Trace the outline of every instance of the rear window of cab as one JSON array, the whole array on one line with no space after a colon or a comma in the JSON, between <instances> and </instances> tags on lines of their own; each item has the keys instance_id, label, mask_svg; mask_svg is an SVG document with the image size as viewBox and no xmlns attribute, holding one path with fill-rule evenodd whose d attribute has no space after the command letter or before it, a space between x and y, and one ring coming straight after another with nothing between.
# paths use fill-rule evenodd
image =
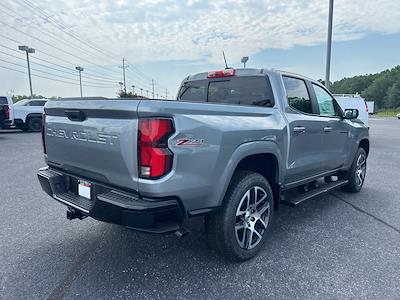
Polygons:
<instances>
[{"instance_id":1,"label":"rear window of cab","mask_svg":"<svg viewBox=\"0 0 400 300\"><path fill-rule=\"evenodd\" d=\"M218 80L203 80L189 81L184 83L181 88L177 99L181 101L200 102L221 103L232 104L273 107L274 105L274 98L269 78L264 76L244 76L240 77L228 77Z\"/></svg>"},{"instance_id":2,"label":"rear window of cab","mask_svg":"<svg viewBox=\"0 0 400 300\"><path fill-rule=\"evenodd\" d=\"M8 104L7 98L5 97L0 97L0 105Z\"/></svg>"}]
</instances>

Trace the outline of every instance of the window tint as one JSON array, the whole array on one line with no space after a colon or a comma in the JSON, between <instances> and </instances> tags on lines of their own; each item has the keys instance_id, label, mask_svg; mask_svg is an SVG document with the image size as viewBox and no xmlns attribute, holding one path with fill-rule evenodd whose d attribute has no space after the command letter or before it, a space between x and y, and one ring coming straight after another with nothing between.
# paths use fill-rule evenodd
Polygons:
<instances>
[{"instance_id":1,"label":"window tint","mask_svg":"<svg viewBox=\"0 0 400 300\"><path fill-rule=\"evenodd\" d=\"M208 81L206 80L203 80L199 81L194 81L185 83L182 87L178 98L183 101L205 102L206 100Z\"/></svg>"},{"instance_id":2,"label":"window tint","mask_svg":"<svg viewBox=\"0 0 400 300\"><path fill-rule=\"evenodd\" d=\"M303 112L308 113L312 113L312 108L311 101L306 85L304 81L300 79L284 76L283 75L283 80L287 95L288 101L289 106Z\"/></svg>"},{"instance_id":3,"label":"window tint","mask_svg":"<svg viewBox=\"0 0 400 300\"><path fill-rule=\"evenodd\" d=\"M32 101L27 104L29 106L44 106L46 102L47 101Z\"/></svg>"},{"instance_id":4,"label":"window tint","mask_svg":"<svg viewBox=\"0 0 400 300\"><path fill-rule=\"evenodd\" d=\"M27 104L28 102L29 104L29 100L25 99L23 100L17 101L15 104L14 102L14 106L26 106Z\"/></svg>"},{"instance_id":5,"label":"window tint","mask_svg":"<svg viewBox=\"0 0 400 300\"><path fill-rule=\"evenodd\" d=\"M317 85L313 84L313 86L316 96L319 108L320 114L320 115L325 116L336 116L337 114L335 110L334 101L332 97L326 90L321 87Z\"/></svg>"},{"instance_id":6,"label":"window tint","mask_svg":"<svg viewBox=\"0 0 400 300\"><path fill-rule=\"evenodd\" d=\"M237 104L246 105L268 106L272 107L274 103L273 93L269 79L263 76L250 76L246 77L235 77L216 81L200 80L188 82L183 85L177 98L182 101L194 101Z\"/></svg>"},{"instance_id":7,"label":"window tint","mask_svg":"<svg viewBox=\"0 0 400 300\"><path fill-rule=\"evenodd\" d=\"M267 106L272 107L274 103L273 93L270 84L269 79L263 76L251 76L247 77L239 77L224 81L212 81L209 83L208 98L208 102L227 103L245 105Z\"/></svg>"},{"instance_id":8,"label":"window tint","mask_svg":"<svg viewBox=\"0 0 400 300\"><path fill-rule=\"evenodd\" d=\"M5 97L0 97L0 105L8 104L7 98Z\"/></svg>"}]
</instances>

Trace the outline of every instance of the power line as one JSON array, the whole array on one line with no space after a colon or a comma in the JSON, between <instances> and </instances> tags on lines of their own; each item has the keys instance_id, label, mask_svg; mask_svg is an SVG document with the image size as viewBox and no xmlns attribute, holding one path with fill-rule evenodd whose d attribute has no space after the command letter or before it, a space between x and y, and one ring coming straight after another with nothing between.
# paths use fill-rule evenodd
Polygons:
<instances>
[{"instance_id":1,"label":"power line","mask_svg":"<svg viewBox=\"0 0 400 300\"><path fill-rule=\"evenodd\" d=\"M70 64L70 62L66 60L53 55L44 51L35 49L37 53L41 53L47 56L65 63ZM119 81L109 77L108 77L102 73L93 71L90 71L90 73L94 73L95 75L95 76L100 77L104 79L108 79L114 81ZM22 44L22 43L12 38L6 36L0 33L0 36L4 38L17 44ZM40 60L57 65L63 68L72 69L73 67L71 64L71 68L68 68L64 66L50 62L47 60L41 59L36 56L32 58L34 58ZM13 51L17 51L11 48L0 44L1 47L4 47ZM101 74L99 75L96 74Z\"/></svg>"},{"instance_id":2,"label":"power line","mask_svg":"<svg viewBox=\"0 0 400 300\"><path fill-rule=\"evenodd\" d=\"M78 41L99 52L113 59L115 59L116 55L110 52L103 50L96 46L80 38L76 33L71 30L70 29L71 32L66 31L65 28L68 27L64 24L56 20L51 16L46 13L43 9L38 6L27 0L21 0L25 3L20 2L22 1L17 0L20 4L21 5L28 7L29 9L35 13L44 20L73 38Z\"/></svg>"},{"instance_id":3,"label":"power line","mask_svg":"<svg viewBox=\"0 0 400 300\"><path fill-rule=\"evenodd\" d=\"M19 2L19 4L27 7L33 12L41 18L66 34L70 36L89 47L93 49L114 59L115 55L110 53L95 46L81 39L76 33L72 33L65 30L66 25L56 21L54 18L49 15L42 9L31 2L27 0L22 0L24 3ZM137 72L137 74L132 71L132 75L133 73L141 79L135 79L135 81L141 82L142 85L148 85L143 83L142 77L151 79L137 68L133 67ZM99 66L90 62L89 63L102 68L108 71L109 66ZM70 55L77 57L70 52L66 52ZM111 69L110 71L117 73L116 70ZM13 11L14 13L16 12L8 8L6 9ZM43 31L39 29L35 29L41 32ZM61 40L63 43L67 43L65 41ZM12 27L13 29L17 30L16 28ZM55 39L60 40L58 37ZM160 87L164 87L161 84ZM51 33L53 36L55 34ZM48 42L47 45L52 46L48 44ZM64 53L67 51L63 51ZM78 48L82 49L81 47Z\"/></svg>"},{"instance_id":4,"label":"power line","mask_svg":"<svg viewBox=\"0 0 400 300\"><path fill-rule=\"evenodd\" d=\"M53 39L64 44L68 44L66 41L53 33L49 31L44 31L39 28L38 29L39 25L35 24L37 26L33 27L31 26L22 15L15 11L0 3L0 7L1 6L12 12L12 14L7 12L2 9L0 9L0 13L1 12L7 15L12 18L15 18L15 16L19 16L21 18L20 20L16 19L17 21L27 25L44 34L47 35L51 36ZM79 46L75 46L84 52L81 52L88 56L92 56L89 54L87 54L87 51L81 47Z\"/></svg>"},{"instance_id":5,"label":"power line","mask_svg":"<svg viewBox=\"0 0 400 300\"><path fill-rule=\"evenodd\" d=\"M95 64L88 60L78 56L70 52L58 47L51 44L37 37L32 36L27 33L4 22L0 21L0 24L2 24L16 31L40 42L48 46L66 54L79 60L89 63L89 65L92 65L100 68L107 69L103 66Z\"/></svg>"},{"instance_id":6,"label":"power line","mask_svg":"<svg viewBox=\"0 0 400 300\"><path fill-rule=\"evenodd\" d=\"M65 71L55 68L48 66L35 62L36 65L38 65L52 69L56 70L60 72L71 74L75 74L75 72L71 72L71 67L67 67L35 56L30 57L35 60L37 60L48 63L48 64L56 66L63 69L68 70L66 71ZM109 77L105 77L94 74L92 74L89 70L85 70L85 76L87 78L95 79L96 80L106 82L110 82L114 83L118 82L118 79ZM0 47L2 47L19 54L20 52L10 47L6 46L0 44ZM23 58L15 56L0 50L0 53L2 53L16 58L21 60L25 60ZM89 75L87 74L89 71Z\"/></svg>"},{"instance_id":7,"label":"power line","mask_svg":"<svg viewBox=\"0 0 400 300\"><path fill-rule=\"evenodd\" d=\"M24 3L18 0L19 4L29 8L33 13L63 32L64 33L85 45L98 52L114 59L115 55L101 49L81 39L78 35L73 32L65 31L66 25L56 21L54 18L47 14L44 10L27 0L22 0ZM32 39L34 39L48 46L75 58L86 62L98 68L101 68L108 72L111 71L117 73L115 69L109 70L110 66L97 65L88 60L78 56L71 52L53 45L39 38L22 31L15 27L0 21L0 23ZM100 81L117 82L114 78L109 77L103 73L87 70L89 74L85 76ZM137 72L137 74L130 69L131 73L136 77L134 81L140 82L140 85L149 87L151 85L144 83L142 77L146 78L150 78L135 67L133 67ZM66 42L51 32L46 32L38 28L34 28L38 31L45 34L50 35L56 40L66 44ZM43 51L38 51L45 55L68 64L71 62ZM35 56L34 59L40 60L62 68L70 71L70 68L39 58ZM36 63L38 65L55 70L55 71L70 74L69 72L64 71L48 66L42 64ZM1 4L0 5L3 7L17 15L23 20L26 19L15 11ZM4 38L19 44L22 44L20 42L7 36L0 34ZM0 11L11 17L16 17L1 9ZM4 46L6 48L10 50L15 51L14 49ZM40 24L34 24L39 28ZM83 50L82 46L77 48ZM160 85L154 81L153 84ZM84 53L88 55L85 50Z\"/></svg>"},{"instance_id":8,"label":"power line","mask_svg":"<svg viewBox=\"0 0 400 300\"><path fill-rule=\"evenodd\" d=\"M75 80L75 78L71 78L55 74L50 72L45 72L47 71L39 70L34 68L30 68L33 70L37 72L39 72L45 74L50 75L64 79L71 80ZM4 60L0 58L0 61L20 67L25 68L25 66L20 64L15 63ZM92 84L97 84L97 82L86 81L87 83ZM40 75L35 75L38 76Z\"/></svg>"},{"instance_id":9,"label":"power line","mask_svg":"<svg viewBox=\"0 0 400 300\"><path fill-rule=\"evenodd\" d=\"M78 83L70 82L47 77L45 76L34 74L32 74L33 77L37 77L53 81L69 84L74 85L79 85ZM0 68L7 69L16 72L24 74L26 74L26 72L8 67L0 65ZM86 87L105 88L116 88L114 87L109 86L104 86L86 85L82 85Z\"/></svg>"}]
</instances>

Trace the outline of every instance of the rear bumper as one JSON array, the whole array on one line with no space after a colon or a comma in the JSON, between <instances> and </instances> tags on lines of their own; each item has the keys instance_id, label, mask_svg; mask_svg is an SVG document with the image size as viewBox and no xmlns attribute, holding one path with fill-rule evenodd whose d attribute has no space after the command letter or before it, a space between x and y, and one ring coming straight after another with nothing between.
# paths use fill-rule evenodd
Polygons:
<instances>
[{"instance_id":1,"label":"rear bumper","mask_svg":"<svg viewBox=\"0 0 400 300\"><path fill-rule=\"evenodd\" d=\"M9 119L1 119L0 117L0 124L1 126L6 128L10 127L14 125L13 122L13 120Z\"/></svg>"},{"instance_id":2,"label":"rear bumper","mask_svg":"<svg viewBox=\"0 0 400 300\"><path fill-rule=\"evenodd\" d=\"M122 225L136 230L155 233L162 233L175 231L182 226L184 213L178 200L173 198L151 199L144 198L134 191L130 192L125 191L98 183L92 182L91 200L78 195L76 190L77 182L80 178L55 170L47 168L41 168L37 175L42 188L46 193L72 210L79 211L82 215L91 217L98 220Z\"/></svg>"}]
</instances>

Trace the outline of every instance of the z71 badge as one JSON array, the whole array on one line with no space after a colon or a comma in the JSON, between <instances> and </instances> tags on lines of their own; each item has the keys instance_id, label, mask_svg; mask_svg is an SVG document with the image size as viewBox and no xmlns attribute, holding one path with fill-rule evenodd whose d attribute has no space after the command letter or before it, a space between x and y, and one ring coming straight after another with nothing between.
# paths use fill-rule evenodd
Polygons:
<instances>
[{"instance_id":1,"label":"z71 badge","mask_svg":"<svg viewBox=\"0 0 400 300\"><path fill-rule=\"evenodd\" d=\"M186 138L182 138L177 140L176 146L199 146L203 145L204 140L202 139L196 139Z\"/></svg>"}]
</instances>

